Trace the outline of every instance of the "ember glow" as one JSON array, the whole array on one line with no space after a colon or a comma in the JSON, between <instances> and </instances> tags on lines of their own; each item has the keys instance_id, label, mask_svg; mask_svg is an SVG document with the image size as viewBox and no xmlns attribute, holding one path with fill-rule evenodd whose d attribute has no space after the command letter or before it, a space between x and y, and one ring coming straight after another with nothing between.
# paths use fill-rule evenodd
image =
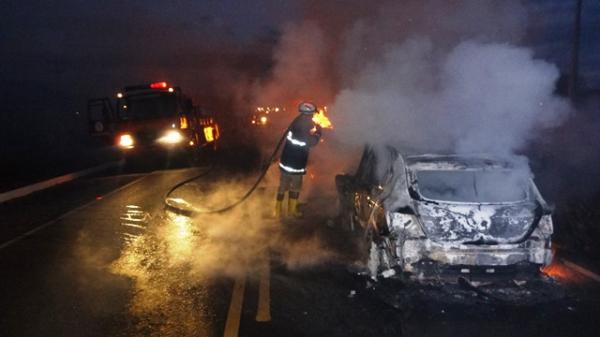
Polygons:
<instances>
[{"instance_id":1,"label":"ember glow","mask_svg":"<svg viewBox=\"0 0 600 337\"><path fill-rule=\"evenodd\" d=\"M567 281L572 278L572 272L566 268L563 264L557 262L553 262L553 263L543 268L543 273L551 277L560 281Z\"/></svg>"},{"instance_id":2,"label":"ember glow","mask_svg":"<svg viewBox=\"0 0 600 337\"><path fill-rule=\"evenodd\" d=\"M555 252L553 261L542 269L543 273L556 280L563 283L576 283L581 282L581 276L577 275L574 271L570 269L557 257Z\"/></svg>"},{"instance_id":3,"label":"ember glow","mask_svg":"<svg viewBox=\"0 0 600 337\"><path fill-rule=\"evenodd\" d=\"M332 123L326 114L327 108L328 107L323 107L325 108L320 108L313 116L313 122L322 127L322 128L326 128L333 129L333 125Z\"/></svg>"}]
</instances>

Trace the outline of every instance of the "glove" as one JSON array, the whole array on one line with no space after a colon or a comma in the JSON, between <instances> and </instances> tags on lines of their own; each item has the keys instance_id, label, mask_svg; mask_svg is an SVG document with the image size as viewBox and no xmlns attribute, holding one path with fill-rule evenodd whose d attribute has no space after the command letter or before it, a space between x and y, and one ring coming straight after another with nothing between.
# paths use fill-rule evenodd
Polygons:
<instances>
[{"instance_id":1,"label":"glove","mask_svg":"<svg viewBox=\"0 0 600 337\"><path fill-rule=\"evenodd\" d=\"M318 137L319 138L321 137L322 133L322 127L319 125L315 125L315 130L314 135Z\"/></svg>"}]
</instances>

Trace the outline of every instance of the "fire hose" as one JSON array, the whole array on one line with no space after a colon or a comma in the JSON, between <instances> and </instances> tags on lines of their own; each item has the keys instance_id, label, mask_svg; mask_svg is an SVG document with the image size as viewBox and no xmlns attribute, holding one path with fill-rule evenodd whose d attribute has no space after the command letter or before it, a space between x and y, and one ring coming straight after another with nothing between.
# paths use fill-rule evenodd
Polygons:
<instances>
[{"instance_id":1,"label":"fire hose","mask_svg":"<svg viewBox=\"0 0 600 337\"><path fill-rule=\"evenodd\" d=\"M189 217L197 215L223 213L231 210L248 199L256 189L267 173L271 165L275 160L280 149L285 140L290 127L288 127L281 137L268 161L255 182L247 192L238 200L224 207L217 209L207 209L205 210L191 209L184 207L187 203L174 199L170 197L175 191L185 185L206 175L211 172L213 166L209 167L206 171L180 182L173 186L165 195L164 199L165 209L178 214L184 215Z\"/></svg>"}]
</instances>

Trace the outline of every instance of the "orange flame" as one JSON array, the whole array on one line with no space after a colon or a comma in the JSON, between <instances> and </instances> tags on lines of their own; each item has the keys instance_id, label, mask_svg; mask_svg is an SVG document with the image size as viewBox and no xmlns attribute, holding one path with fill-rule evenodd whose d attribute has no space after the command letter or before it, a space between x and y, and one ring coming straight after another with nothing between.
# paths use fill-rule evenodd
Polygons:
<instances>
[{"instance_id":1,"label":"orange flame","mask_svg":"<svg viewBox=\"0 0 600 337\"><path fill-rule=\"evenodd\" d=\"M546 266L542 269L543 273L555 279L563 280L567 280L570 278L571 274L567 268L562 264L558 262L554 261L550 264L550 265Z\"/></svg>"},{"instance_id":2,"label":"orange flame","mask_svg":"<svg viewBox=\"0 0 600 337\"><path fill-rule=\"evenodd\" d=\"M553 247L553 251L554 255L551 263L543 268L542 272L550 277L563 283L576 283L581 282L580 276L579 278L574 271L567 267L557 255L556 249L557 248Z\"/></svg>"},{"instance_id":3,"label":"orange flame","mask_svg":"<svg viewBox=\"0 0 600 337\"><path fill-rule=\"evenodd\" d=\"M322 128L326 128L333 129L333 125L329 118L326 115L327 107L323 107L325 108L321 108L314 114L312 119L314 123L322 127Z\"/></svg>"}]
</instances>

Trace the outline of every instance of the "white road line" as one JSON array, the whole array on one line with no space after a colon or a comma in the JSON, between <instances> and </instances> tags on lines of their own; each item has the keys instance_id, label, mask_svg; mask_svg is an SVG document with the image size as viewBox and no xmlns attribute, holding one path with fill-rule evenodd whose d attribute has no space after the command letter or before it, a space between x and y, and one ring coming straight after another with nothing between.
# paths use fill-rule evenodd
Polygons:
<instances>
[{"instance_id":1,"label":"white road line","mask_svg":"<svg viewBox=\"0 0 600 337\"><path fill-rule=\"evenodd\" d=\"M270 260L269 255L267 250L263 255L259 272L260 274L257 310L256 318L255 318L257 322L267 322L271 321L270 300Z\"/></svg>"},{"instance_id":2,"label":"white road line","mask_svg":"<svg viewBox=\"0 0 600 337\"><path fill-rule=\"evenodd\" d=\"M47 227L68 216L91 205L98 200L93 200L85 204L75 208L63 214L58 217L43 224L30 230L29 231L1 244L0 245L0 251L38 232ZM105 198L121 191L149 176L150 175L146 175L139 178L108 193L102 197Z\"/></svg>"},{"instance_id":3,"label":"white road line","mask_svg":"<svg viewBox=\"0 0 600 337\"><path fill-rule=\"evenodd\" d=\"M0 203L25 196L29 194L49 188L60 184L65 183L84 176L123 164L124 160L108 163L80 171L67 174L47 180L26 186L2 193L0 193Z\"/></svg>"},{"instance_id":4,"label":"white road line","mask_svg":"<svg viewBox=\"0 0 600 337\"><path fill-rule=\"evenodd\" d=\"M597 274L591 271L572 262L565 259L561 259L564 264L569 268L597 282L600 282L600 275Z\"/></svg>"},{"instance_id":5,"label":"white road line","mask_svg":"<svg viewBox=\"0 0 600 337\"><path fill-rule=\"evenodd\" d=\"M236 279L233 288L233 290L224 331L224 337L237 337L239 332L239 328L241 320L241 313L243 305L243 301L245 289L246 279L246 273Z\"/></svg>"},{"instance_id":6,"label":"white road line","mask_svg":"<svg viewBox=\"0 0 600 337\"><path fill-rule=\"evenodd\" d=\"M130 223L121 223L122 226L126 226L140 229L144 229L147 227L139 225Z\"/></svg>"}]
</instances>

